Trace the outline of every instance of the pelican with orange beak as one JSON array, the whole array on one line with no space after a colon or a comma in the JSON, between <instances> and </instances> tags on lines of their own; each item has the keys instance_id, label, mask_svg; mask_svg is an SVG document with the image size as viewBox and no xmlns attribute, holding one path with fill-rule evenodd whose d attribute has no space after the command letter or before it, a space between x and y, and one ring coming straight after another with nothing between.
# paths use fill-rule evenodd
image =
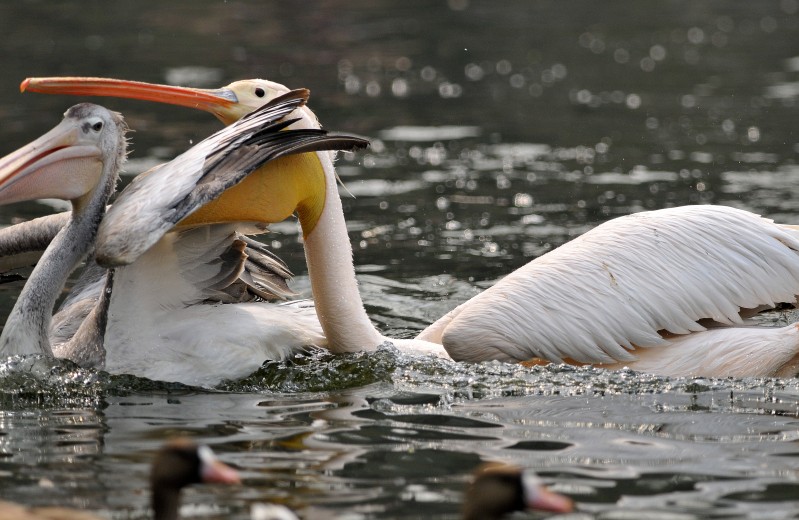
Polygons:
<instances>
[{"instance_id":1,"label":"pelican with orange beak","mask_svg":"<svg viewBox=\"0 0 799 520\"><path fill-rule=\"evenodd\" d=\"M340 147L347 149L366 145L361 138L330 135L318 129L288 129L296 120L290 116L305 104L309 92L302 90L285 93L200 143L173 160L138 177L123 193L142 195L166 210L158 215L163 233L129 264L103 274L104 288L66 342L52 341L62 335L50 325L53 306L68 276L93 247L126 152L125 125L120 115L99 106L83 103L68 110L61 125L22 149L0 159L0 204L45 197L68 199L74 207L70 217L37 264L8 319L0 337L0 353L65 357L113 372L204 386L249 375L266 360L283 358L296 349L325 342L313 311L302 305L275 305L241 295L259 284L259 258L252 255L255 245L238 232L239 227L229 223L200 222L173 231L174 225L226 187L277 157ZM151 178L160 172L168 173L158 191L148 191ZM265 194L265 203L279 206L286 191ZM176 193L191 204L169 206ZM147 211L131 210L142 217ZM246 270L250 279L240 279Z\"/></svg>"},{"instance_id":2,"label":"pelican with orange beak","mask_svg":"<svg viewBox=\"0 0 799 520\"><path fill-rule=\"evenodd\" d=\"M780 225L752 213L728 207L705 205L673 208L630 215L611 220L506 276L496 285L450 311L411 340L392 340L407 348L440 353L440 344L456 360L526 361L530 358L591 364L611 368L627 367L666 375L745 376L794 375L799 367L799 331L795 325L778 328L749 327L745 320L753 314L784 304L795 304L799 290L799 231L795 226ZM370 323L359 297L333 163L328 154L317 153L314 160L289 166L294 173L302 171L307 182L291 187L290 205L299 217L317 313L332 352L371 350L386 340ZM220 89L204 90L98 78L30 78L21 85L27 91L134 98L188 106L211 112L226 124L289 89L267 80L240 80ZM151 222L172 211L158 201L131 194L118 200L100 228L97 254L108 266L132 262L163 233ZM246 221L275 222L282 214L237 191L274 182L259 171L216 199L214 204L197 209L192 217L225 221L243 218L235 212L245 203ZM315 116L304 106L303 128L320 128ZM158 185L160 176L157 171L142 182Z\"/></svg>"}]
</instances>

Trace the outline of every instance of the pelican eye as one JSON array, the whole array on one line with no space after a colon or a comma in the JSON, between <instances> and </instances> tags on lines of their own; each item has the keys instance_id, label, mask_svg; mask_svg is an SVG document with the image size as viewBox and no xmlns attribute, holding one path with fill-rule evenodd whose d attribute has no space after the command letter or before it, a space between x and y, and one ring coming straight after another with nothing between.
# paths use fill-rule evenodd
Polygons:
<instances>
[{"instance_id":1,"label":"pelican eye","mask_svg":"<svg viewBox=\"0 0 799 520\"><path fill-rule=\"evenodd\" d=\"M257 97L262 98L265 96L265 91L263 88L259 87L257 87L254 92Z\"/></svg>"},{"instance_id":2,"label":"pelican eye","mask_svg":"<svg viewBox=\"0 0 799 520\"><path fill-rule=\"evenodd\" d=\"M92 130L99 132L103 127L103 123L100 121L98 121L91 126Z\"/></svg>"}]
</instances>

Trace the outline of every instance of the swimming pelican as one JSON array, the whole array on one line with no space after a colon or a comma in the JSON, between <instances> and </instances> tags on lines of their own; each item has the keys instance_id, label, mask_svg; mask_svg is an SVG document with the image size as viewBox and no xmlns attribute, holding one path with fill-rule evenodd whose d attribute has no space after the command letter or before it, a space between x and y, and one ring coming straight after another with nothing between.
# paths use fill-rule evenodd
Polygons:
<instances>
[{"instance_id":1,"label":"swimming pelican","mask_svg":"<svg viewBox=\"0 0 799 520\"><path fill-rule=\"evenodd\" d=\"M45 197L60 197L71 201L75 210L67 225L60 231L37 264L9 316L0 338L0 351L7 355L22 354L52 354L49 338L50 317L56 300L70 273L86 254L94 241L98 225L105 211L105 204L113 192L117 179L117 173L125 159L126 148L125 133L127 128L121 116L96 105L80 104L67 111L61 124L37 140L0 160L0 204Z\"/></svg>"},{"instance_id":2,"label":"swimming pelican","mask_svg":"<svg viewBox=\"0 0 799 520\"><path fill-rule=\"evenodd\" d=\"M478 361L488 360L525 361L530 358L593 364L610 368L627 367L667 375L750 376L794 375L799 367L799 330L795 324L780 328L746 327L745 317L783 303L795 304L799 288L799 229L776 223L748 212L723 206L702 205L645 212L610 220L571 242L536 259L430 325L413 340L394 341L403 347L434 351L440 343L455 360ZM308 195L324 201L318 214L297 206L305 243L306 256L317 313L332 352L370 350L387 340L369 322L357 290L350 245L337 192L335 169L329 158L319 153L320 183ZM206 109L228 125L243 113L288 89L267 80L243 80L212 91L97 78L35 78L25 80L20 89L41 92L130 97ZM153 221L162 210L157 204L132 197L117 202L100 229L97 254L109 265L127 264L158 237ZM318 128L317 120L306 106L303 127ZM130 220L127 207L145 207L146 211ZM271 214L265 213L255 220L273 222ZM141 244L132 253L129 244Z\"/></svg>"},{"instance_id":3,"label":"swimming pelican","mask_svg":"<svg viewBox=\"0 0 799 520\"><path fill-rule=\"evenodd\" d=\"M216 243L219 248L215 252L204 247L182 248L183 254L178 264L185 266L206 264L218 270L220 283L214 284L214 290L206 291L203 304L222 303L239 303L247 301L285 301L297 295L287 286L293 276L283 261L265 248L264 244L241 234L242 230L226 231L223 225L208 226L208 234L201 240L206 244ZM53 315L49 338L56 357L69 359L83 366L105 367L105 348L99 345L99 338L93 334L88 338L74 338L83 324L84 330L95 330L83 323L105 300L100 297L108 282L107 270L89 260L78 279ZM35 265L55 236L71 219L71 211L44 216L0 229L0 273ZM306 329L319 331L315 337L321 337L321 329L309 301L294 304L301 315L296 319L300 323L310 320ZM208 240L211 234L218 235L222 241ZM184 234L180 242L188 243L190 235ZM231 271L219 269L226 264ZM90 348L93 339L95 346Z\"/></svg>"},{"instance_id":4,"label":"swimming pelican","mask_svg":"<svg viewBox=\"0 0 799 520\"><path fill-rule=\"evenodd\" d=\"M108 371L192 384L211 384L248 375L268 359L279 359L299 347L325 342L315 316L303 305L280 306L251 302L228 305L204 305L209 301L236 301L237 293L224 294L239 280L246 263L260 260L241 254L256 245L237 234L238 226L197 222L191 227L166 234L131 265L108 273L106 287L66 344L51 345L51 339L60 335L50 327L52 308L70 272L91 248L125 156L125 126L121 116L96 105L82 104L68 110L62 123L46 135L0 160L0 204L45 197L65 198L74 206L68 224L58 233L37 264L8 319L0 337L0 352L6 355L33 354L56 355L100 365ZM235 124L211 136L174 160L143 174L144 179L157 172L170 172L160 190L180 193L197 204L222 191L232 176L242 176L280 155L332 148L362 146L363 140L312 130L295 129L282 131L294 120L279 121L305 103L308 91L294 91L278 98ZM174 218L169 229L191 211L175 207L164 218ZM278 190L268 196L279 198L274 205L279 206L286 190ZM273 175L293 174L278 166ZM102 276L89 276L94 287ZM138 189L135 180L127 190ZM150 193L147 197L158 198L160 193Z\"/></svg>"}]
</instances>

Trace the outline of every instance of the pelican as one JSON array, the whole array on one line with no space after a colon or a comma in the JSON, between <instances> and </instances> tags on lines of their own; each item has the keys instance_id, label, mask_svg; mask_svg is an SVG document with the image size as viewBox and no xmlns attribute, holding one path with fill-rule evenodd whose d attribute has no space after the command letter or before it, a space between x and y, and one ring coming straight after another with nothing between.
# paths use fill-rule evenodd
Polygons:
<instances>
[{"instance_id":1,"label":"pelican","mask_svg":"<svg viewBox=\"0 0 799 520\"><path fill-rule=\"evenodd\" d=\"M589 364L610 368L624 367L666 375L741 376L794 376L799 368L799 330L795 324L772 328L747 326L746 317L783 303L794 305L799 291L799 230L793 226L776 224L750 212L722 206L704 205L673 208L629 215L606 222L569 243L534 260L430 325L413 340L393 340L398 346L441 354L441 344L455 361L544 361ZM317 153L318 163L306 165L319 171L317 187L306 186L309 197L322 200L322 208L297 206L317 314L332 352L371 350L388 339L374 328L364 311L355 280L351 249L337 192L334 165L326 155ZM289 89L267 80L242 80L213 91L98 78L28 78L20 89L41 92L128 97L188 106L211 112L228 125L248 110ZM102 224L98 238L97 256L107 265L126 265L160 238L159 214L165 211L159 202L121 196ZM274 214L257 204L251 208L260 222L273 222ZM318 121L306 106L301 125L318 129ZM158 172L143 182L156 184ZM246 182L255 182L261 172L255 172ZM225 215L220 203L216 214Z\"/></svg>"},{"instance_id":2,"label":"pelican","mask_svg":"<svg viewBox=\"0 0 799 520\"><path fill-rule=\"evenodd\" d=\"M297 295L287 286L293 276L285 263L265 248L264 244L241 234L238 230L229 234L223 226L208 226L207 231L223 239L216 244L223 247L216 251L196 248L190 256L184 255L179 263L201 265L205 254L218 257L210 260L217 268L226 265L236 270L230 271L219 269L220 274L224 272L229 276L220 276L219 280L227 280L222 284L216 284L214 291L206 291L204 303L226 303L258 300L267 301L283 301ZM80 340L75 337L86 319L96 308L104 289L109 282L107 270L90 261L53 316L50 328L50 342L53 346L56 357L69 359L85 366L105 367L105 349L96 343L100 339L95 335ZM0 229L0 273L35 264L56 235L70 220L72 213L68 211L37 218ZM302 314L298 319L299 323L309 319L308 330L321 330L308 301L294 304ZM189 235L185 233L180 242L188 243ZM94 349L88 347L92 337L95 341ZM202 239L211 244L213 240ZM93 327L83 328L92 331ZM239 270L238 276L232 276Z\"/></svg>"},{"instance_id":3,"label":"pelican","mask_svg":"<svg viewBox=\"0 0 799 520\"><path fill-rule=\"evenodd\" d=\"M113 373L128 373L161 380L207 385L248 375L268 359L280 359L296 348L325 342L314 314L304 305L277 306L261 302L247 302L230 305L206 305L210 301L235 301L241 289L239 279L246 264L260 258L244 256L244 250L257 251L255 243L239 235L237 225L195 222L192 226L165 234L130 266L88 277L90 293L104 282L106 290L81 313L85 318L71 329L64 344L51 345L51 338L62 336L50 326L54 303L71 271L91 249L126 152L125 125L121 116L97 105L81 104L68 110L62 123L41 138L0 160L0 204L45 197L61 198L71 201L74 210L38 262L7 320L0 339L0 352L6 355L55 355L98 365ZM318 130L283 130L295 120L279 121L305 103L308 93L300 89L277 98L249 116L211 136L177 158L142 175L146 178L157 172L171 172L161 190L177 192L201 205L224 184L281 155L333 148L362 146L362 139L328 135ZM175 219L168 231L188 212L174 207L166 219ZM278 207L285 191L262 195L276 197ZM184 180L187 175L193 182L170 184L171 180ZM278 167L274 175L293 173ZM259 284L250 279L248 290ZM135 181L128 189L137 190Z\"/></svg>"},{"instance_id":4,"label":"pelican","mask_svg":"<svg viewBox=\"0 0 799 520\"><path fill-rule=\"evenodd\" d=\"M96 105L80 104L67 111L61 124L34 142L0 160L0 202L5 204L34 198L57 197L71 201L75 209L68 223L56 236L37 264L9 316L0 338L0 351L8 355L21 354L36 354L53 355L49 339L50 317L57 297L72 270L86 255L93 242L108 199L114 191L118 171L125 159L126 149L125 133L127 128L121 116Z\"/></svg>"}]
</instances>

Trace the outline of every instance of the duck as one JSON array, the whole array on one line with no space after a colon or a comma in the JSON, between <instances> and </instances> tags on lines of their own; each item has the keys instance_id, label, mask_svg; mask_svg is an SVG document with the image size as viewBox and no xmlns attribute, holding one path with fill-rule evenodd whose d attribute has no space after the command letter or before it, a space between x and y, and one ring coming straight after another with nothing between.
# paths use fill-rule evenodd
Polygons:
<instances>
[{"instance_id":1,"label":"duck","mask_svg":"<svg viewBox=\"0 0 799 520\"><path fill-rule=\"evenodd\" d=\"M462 516L463 520L499 520L516 511L543 511L561 513L567 513L574 511L574 502L568 497L551 491L544 486L540 478L533 472L514 465L503 463L484 463L474 471L471 482L465 493Z\"/></svg>"},{"instance_id":2,"label":"duck","mask_svg":"<svg viewBox=\"0 0 799 520\"><path fill-rule=\"evenodd\" d=\"M465 490L464 497L461 507L463 520L499 520L514 512L521 511L537 511L561 513L568 513L574 511L574 502L568 497L551 491L543 485L542 481L534 472L515 465L499 462L486 462L475 469ZM251 512L251 520L294 520L298 518L292 510L282 505L258 503L253 505Z\"/></svg>"},{"instance_id":3,"label":"duck","mask_svg":"<svg viewBox=\"0 0 799 520\"><path fill-rule=\"evenodd\" d=\"M198 445L186 439L179 438L168 441L156 454L151 465L150 482L152 517L156 520L178 520L182 489L193 484L214 483L232 485L241 483L239 475L235 469L219 460L211 449L205 445ZM0 520L99 520L103 518L88 512L59 506L45 507L29 507L11 502L0 502Z\"/></svg>"}]
</instances>

